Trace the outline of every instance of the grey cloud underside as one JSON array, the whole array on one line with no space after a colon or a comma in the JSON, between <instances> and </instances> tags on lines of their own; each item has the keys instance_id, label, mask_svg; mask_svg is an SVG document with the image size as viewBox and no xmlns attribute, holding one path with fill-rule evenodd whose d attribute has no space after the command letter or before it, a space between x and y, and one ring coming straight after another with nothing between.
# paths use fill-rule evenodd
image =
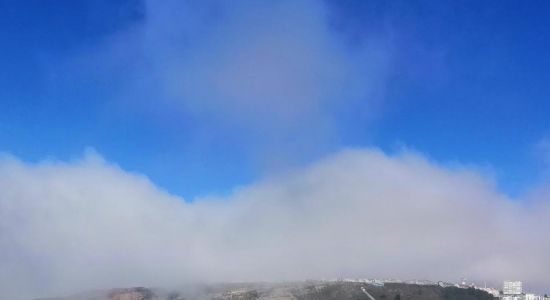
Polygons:
<instances>
[{"instance_id":1,"label":"grey cloud underside","mask_svg":"<svg viewBox=\"0 0 550 300\"><path fill-rule=\"evenodd\" d=\"M543 216L548 213L548 207L525 207L502 196L486 178L466 169L446 169L429 162L418 155L405 152L396 156L388 156L374 149L341 152L302 170L236 190L230 197L221 199L198 199L191 204L159 190L144 177L126 172L94 156L72 163L26 164L12 158L3 159L0 164L0 287L12 299L25 296L134 285L157 286L202 281L247 281L364 276L442 279L452 280L462 275L482 280L497 281L508 277L521 278L534 286L542 287L549 275L544 236L549 224Z\"/></svg>"}]
</instances>

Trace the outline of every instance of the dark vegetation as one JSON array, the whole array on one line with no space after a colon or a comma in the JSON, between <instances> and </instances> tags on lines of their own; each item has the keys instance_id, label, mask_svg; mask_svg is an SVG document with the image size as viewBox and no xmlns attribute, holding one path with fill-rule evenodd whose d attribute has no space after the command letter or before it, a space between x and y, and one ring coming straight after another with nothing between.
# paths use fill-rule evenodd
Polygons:
<instances>
[{"instance_id":1,"label":"dark vegetation","mask_svg":"<svg viewBox=\"0 0 550 300\"><path fill-rule=\"evenodd\" d=\"M478 290L471 288L466 289L462 289L455 287L448 287L443 289L443 299L448 300L474 300L478 299L485 300L493 300L494 298L493 296L483 291Z\"/></svg>"},{"instance_id":2,"label":"dark vegetation","mask_svg":"<svg viewBox=\"0 0 550 300\"><path fill-rule=\"evenodd\" d=\"M334 300L339 299L362 300L370 300L368 296L362 292L361 287L362 287L377 300L494 300L493 296L483 291L474 289L464 289L453 287L444 288L436 285L424 285L402 284L393 283L387 284L383 287L377 287L360 283L349 283L339 282L327 284L323 287L316 285L311 285L304 288L294 290L293 295L299 300Z\"/></svg>"}]
</instances>

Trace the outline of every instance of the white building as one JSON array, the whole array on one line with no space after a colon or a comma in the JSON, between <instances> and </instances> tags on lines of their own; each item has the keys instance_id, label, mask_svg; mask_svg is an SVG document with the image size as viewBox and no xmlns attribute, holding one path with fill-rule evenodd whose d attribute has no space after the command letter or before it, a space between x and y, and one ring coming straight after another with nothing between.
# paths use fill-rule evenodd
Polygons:
<instances>
[{"instance_id":1,"label":"white building","mask_svg":"<svg viewBox=\"0 0 550 300\"><path fill-rule=\"evenodd\" d=\"M522 293L522 282L520 281L505 281L503 287L503 294L506 295L521 295Z\"/></svg>"},{"instance_id":2,"label":"white building","mask_svg":"<svg viewBox=\"0 0 550 300\"><path fill-rule=\"evenodd\" d=\"M526 299L522 296L524 295L505 295L503 296L502 296L501 300L524 300Z\"/></svg>"},{"instance_id":3,"label":"white building","mask_svg":"<svg viewBox=\"0 0 550 300\"><path fill-rule=\"evenodd\" d=\"M524 299L523 295L505 295L501 297L501 300L524 300Z\"/></svg>"},{"instance_id":4,"label":"white building","mask_svg":"<svg viewBox=\"0 0 550 300\"><path fill-rule=\"evenodd\" d=\"M544 297L542 296L528 293L526 294L525 295L525 300L544 300Z\"/></svg>"}]
</instances>

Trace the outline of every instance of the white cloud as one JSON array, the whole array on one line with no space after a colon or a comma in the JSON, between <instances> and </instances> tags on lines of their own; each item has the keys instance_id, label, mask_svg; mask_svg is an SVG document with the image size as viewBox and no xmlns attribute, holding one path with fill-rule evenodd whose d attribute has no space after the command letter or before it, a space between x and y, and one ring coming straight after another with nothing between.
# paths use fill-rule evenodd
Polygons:
<instances>
[{"instance_id":1,"label":"white cloud","mask_svg":"<svg viewBox=\"0 0 550 300\"><path fill-rule=\"evenodd\" d=\"M352 50L329 24L328 12L322 1L281 1L269 3L260 3L249 1L227 3L219 1L175 1L167 2L149 1L147 7L147 20L144 25L142 42L146 47L146 54L160 78L162 89L196 113L217 117L233 123L253 124L270 130L274 126L304 126L304 120L326 115L331 105L364 98L382 76L387 57L380 44L373 41L365 46Z\"/></svg>"},{"instance_id":2,"label":"white cloud","mask_svg":"<svg viewBox=\"0 0 550 300\"><path fill-rule=\"evenodd\" d=\"M135 109L141 110L140 114L153 118L158 114L171 116L160 121L168 120L171 124L191 122L196 130L185 133L187 140L222 139L243 145L247 152L257 156L261 164L276 164L262 161L267 157L275 157L283 163L306 160L313 154L326 153L340 126L350 120L338 120L343 110L361 109L361 121L368 120L383 90L390 59L389 47L379 36L351 46L343 34L331 26L331 16L324 2L316 0L294 1L285 0L273 2L239 1L147 1L144 20L105 39L103 43L85 51L70 64L74 70L68 73L85 72L85 78L107 79L106 86L117 91L117 98L126 105L111 105L110 108L122 106L125 114ZM194 137L204 132L205 137Z\"/></svg>"},{"instance_id":3,"label":"white cloud","mask_svg":"<svg viewBox=\"0 0 550 300\"><path fill-rule=\"evenodd\" d=\"M168 285L194 281L295 279L346 276L367 276L416 277L451 280L463 276L496 282L505 278L523 279L528 285L541 288L549 278L546 233L550 227L546 217L549 209L542 191L529 206L508 199L496 190L491 180L466 169L447 169L425 160L421 155L408 152L389 156L375 149L343 151L304 169L239 189L226 199L198 199L190 203L161 191L142 176L126 172L92 155L80 161L67 163L51 162L28 164L13 158L0 159L0 289L6 298L17 299L35 295L56 294L93 288L138 285Z\"/></svg>"}]
</instances>

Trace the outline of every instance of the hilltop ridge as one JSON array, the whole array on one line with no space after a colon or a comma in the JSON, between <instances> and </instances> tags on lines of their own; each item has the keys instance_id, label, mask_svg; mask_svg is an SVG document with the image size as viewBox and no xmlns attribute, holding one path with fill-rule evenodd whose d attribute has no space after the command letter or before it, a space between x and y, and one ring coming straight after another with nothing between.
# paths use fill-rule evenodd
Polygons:
<instances>
[{"instance_id":1,"label":"hilltop ridge","mask_svg":"<svg viewBox=\"0 0 550 300\"><path fill-rule=\"evenodd\" d=\"M86 293L65 297L35 299L39 300L208 300L253 300L257 299L298 300L440 300L494 300L493 296L486 292L471 288L464 289L455 287L444 287L436 285L425 285L401 283L389 283L382 285L375 285L358 282L337 282L309 281L307 282L277 283L252 283L207 285L190 288L174 289L146 288L142 287L122 288Z\"/></svg>"}]
</instances>

